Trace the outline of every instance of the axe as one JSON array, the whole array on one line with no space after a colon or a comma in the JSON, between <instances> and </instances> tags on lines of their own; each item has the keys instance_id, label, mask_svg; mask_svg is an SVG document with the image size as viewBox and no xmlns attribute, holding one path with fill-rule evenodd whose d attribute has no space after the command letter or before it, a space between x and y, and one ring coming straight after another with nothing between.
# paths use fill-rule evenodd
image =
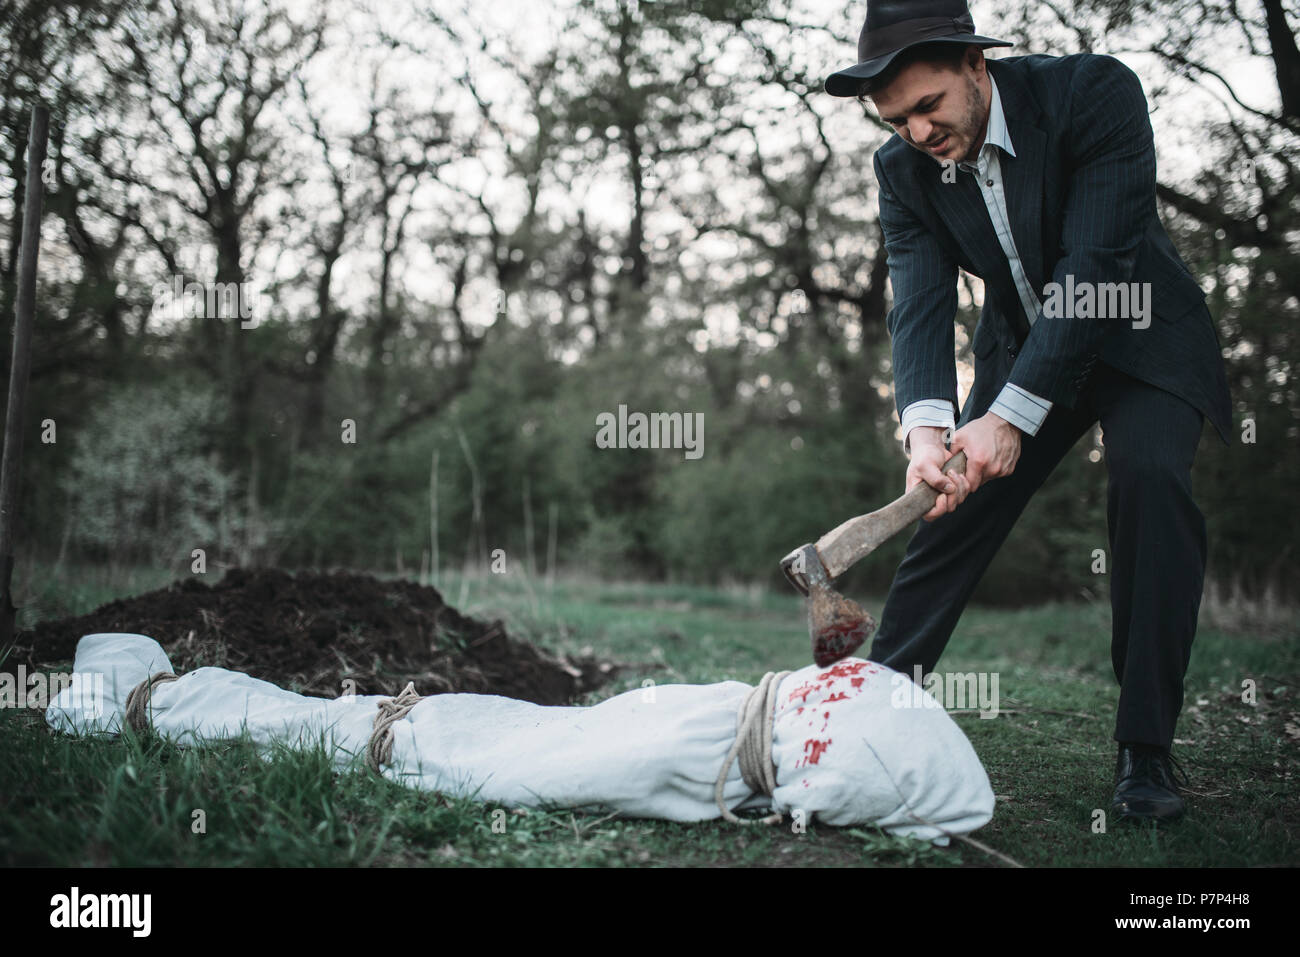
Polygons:
<instances>
[{"instance_id":1,"label":"axe","mask_svg":"<svg viewBox=\"0 0 1300 957\"><path fill-rule=\"evenodd\" d=\"M808 621L814 661L820 667L826 667L856 650L874 631L877 622L860 605L836 592L831 586L832 581L899 531L913 524L933 507L940 492L922 481L905 494L883 508L848 520L812 543L801 546L782 559L781 567L787 579L808 598ZM964 474L966 463L965 452L957 452L941 467L944 474L954 471Z\"/></svg>"}]
</instances>

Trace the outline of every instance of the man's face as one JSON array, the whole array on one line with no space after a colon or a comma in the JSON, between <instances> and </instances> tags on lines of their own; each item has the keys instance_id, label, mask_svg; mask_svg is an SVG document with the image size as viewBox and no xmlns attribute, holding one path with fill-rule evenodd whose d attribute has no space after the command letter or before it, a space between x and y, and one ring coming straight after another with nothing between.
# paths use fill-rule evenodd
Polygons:
<instances>
[{"instance_id":1,"label":"man's face","mask_svg":"<svg viewBox=\"0 0 1300 957\"><path fill-rule=\"evenodd\" d=\"M934 158L937 162L974 160L983 142L989 109L991 90L982 55L973 66L970 58L963 60L956 69L920 61L907 65L885 89L869 95L880 115L908 144Z\"/></svg>"}]
</instances>

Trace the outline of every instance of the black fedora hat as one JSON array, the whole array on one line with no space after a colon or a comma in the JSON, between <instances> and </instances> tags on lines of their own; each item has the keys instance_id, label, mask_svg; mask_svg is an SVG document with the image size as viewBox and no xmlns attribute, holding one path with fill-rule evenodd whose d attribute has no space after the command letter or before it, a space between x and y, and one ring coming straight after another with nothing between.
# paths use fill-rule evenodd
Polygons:
<instances>
[{"instance_id":1,"label":"black fedora hat","mask_svg":"<svg viewBox=\"0 0 1300 957\"><path fill-rule=\"evenodd\" d=\"M975 34L973 21L965 0L868 0L866 18L858 42L858 63L831 75L825 82L825 90L832 95L846 97L857 95L862 80L879 75L904 50L923 43L942 42L977 45L981 47L1011 46L1011 43Z\"/></svg>"}]
</instances>

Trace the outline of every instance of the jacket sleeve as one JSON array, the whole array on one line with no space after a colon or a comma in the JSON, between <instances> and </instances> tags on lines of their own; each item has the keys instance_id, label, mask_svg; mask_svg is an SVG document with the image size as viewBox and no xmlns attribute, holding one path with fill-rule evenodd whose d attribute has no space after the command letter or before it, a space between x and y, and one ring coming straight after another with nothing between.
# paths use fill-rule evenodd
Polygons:
<instances>
[{"instance_id":1,"label":"jacket sleeve","mask_svg":"<svg viewBox=\"0 0 1300 957\"><path fill-rule=\"evenodd\" d=\"M891 340L895 397L899 413L920 400L946 400L958 408L954 325L957 309L957 265L932 234L897 197L892 190L878 152L873 160L879 189L880 218L886 249L888 270L894 302L886 321Z\"/></svg>"},{"instance_id":2,"label":"jacket sleeve","mask_svg":"<svg viewBox=\"0 0 1300 957\"><path fill-rule=\"evenodd\" d=\"M1155 212L1155 152L1146 99L1136 73L1111 56L1088 56L1073 79L1070 120L1065 135L1070 169L1063 214L1060 255L1045 293L1043 307L1019 352L1008 381L1030 393L1072 407L1095 361L1108 323L1132 321L1130 316L1072 317L1073 304L1065 301L1065 290L1090 283L1095 294L1100 285L1132 281L1142 240ZM1053 306L1053 283L1059 293Z\"/></svg>"}]
</instances>

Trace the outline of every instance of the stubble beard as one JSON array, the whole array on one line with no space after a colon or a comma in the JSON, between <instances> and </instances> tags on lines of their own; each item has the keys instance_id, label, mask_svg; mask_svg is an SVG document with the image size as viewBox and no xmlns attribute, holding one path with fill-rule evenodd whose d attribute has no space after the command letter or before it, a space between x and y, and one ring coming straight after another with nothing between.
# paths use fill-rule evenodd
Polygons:
<instances>
[{"instance_id":1,"label":"stubble beard","mask_svg":"<svg viewBox=\"0 0 1300 957\"><path fill-rule=\"evenodd\" d=\"M968 137L969 149L960 162L974 162L984 142L988 117L978 85L972 80L968 80L966 103L966 112L962 124L961 134Z\"/></svg>"},{"instance_id":2,"label":"stubble beard","mask_svg":"<svg viewBox=\"0 0 1300 957\"><path fill-rule=\"evenodd\" d=\"M949 136L958 140L965 140L969 145L966 154L955 162L962 163L974 162L983 144L986 133L988 115L980 93L978 84L968 78L964 111L959 122L946 130ZM912 143L913 147L929 156L941 165L953 162L951 158L942 158L935 156L924 146Z\"/></svg>"}]
</instances>

